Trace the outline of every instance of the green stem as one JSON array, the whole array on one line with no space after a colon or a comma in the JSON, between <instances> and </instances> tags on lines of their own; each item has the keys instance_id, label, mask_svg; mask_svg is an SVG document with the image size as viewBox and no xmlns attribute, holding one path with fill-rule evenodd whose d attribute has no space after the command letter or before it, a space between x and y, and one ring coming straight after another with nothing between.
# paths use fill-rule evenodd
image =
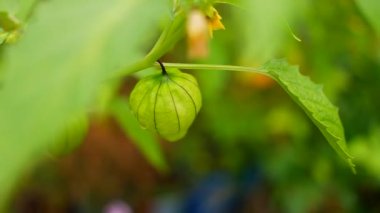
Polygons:
<instances>
[{"instance_id":1,"label":"green stem","mask_svg":"<svg viewBox=\"0 0 380 213\"><path fill-rule=\"evenodd\" d=\"M152 61L149 57L145 57L143 60L139 61L134 64L130 66L126 69L114 76L111 77L117 79L119 78L135 72L143 70L147 68L151 67L154 62L154 59L152 63Z\"/></svg>"},{"instance_id":2,"label":"green stem","mask_svg":"<svg viewBox=\"0 0 380 213\"><path fill-rule=\"evenodd\" d=\"M244 67L242 66L222 65L202 64L194 64L174 63L163 63L163 65L167 68L176 68L186 70L186 69L195 70L216 70L233 71L250 72L257 73L265 75L270 76L270 75L267 70L266 70L262 68ZM158 62L154 65L159 68L159 66Z\"/></svg>"},{"instance_id":3,"label":"green stem","mask_svg":"<svg viewBox=\"0 0 380 213\"><path fill-rule=\"evenodd\" d=\"M167 25L154 46L148 54L141 60L121 71L112 76L111 79L116 79L130 74L150 67L160 58L173 47L176 42L183 36L184 31L183 24L186 20L186 15L182 12L177 12L175 17L170 24Z\"/></svg>"}]
</instances>

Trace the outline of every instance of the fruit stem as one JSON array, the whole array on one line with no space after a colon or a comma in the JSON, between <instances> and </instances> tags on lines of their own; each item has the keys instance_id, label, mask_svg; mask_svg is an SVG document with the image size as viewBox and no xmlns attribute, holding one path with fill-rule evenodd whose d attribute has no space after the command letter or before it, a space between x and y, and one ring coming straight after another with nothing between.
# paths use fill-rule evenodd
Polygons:
<instances>
[{"instance_id":1,"label":"fruit stem","mask_svg":"<svg viewBox=\"0 0 380 213\"><path fill-rule=\"evenodd\" d=\"M167 71L166 71L165 67L161 61L157 60L157 63L160 65L162 72L163 75L167 75Z\"/></svg>"},{"instance_id":2,"label":"fruit stem","mask_svg":"<svg viewBox=\"0 0 380 213\"><path fill-rule=\"evenodd\" d=\"M214 70L235 71L250 72L262 74L267 76L272 77L265 68L257 68L240 66L224 65L203 64L194 64L174 63L163 63L159 62L154 65L156 66L163 66L167 68L169 67L176 68L184 70L188 69L189 70Z\"/></svg>"}]
</instances>

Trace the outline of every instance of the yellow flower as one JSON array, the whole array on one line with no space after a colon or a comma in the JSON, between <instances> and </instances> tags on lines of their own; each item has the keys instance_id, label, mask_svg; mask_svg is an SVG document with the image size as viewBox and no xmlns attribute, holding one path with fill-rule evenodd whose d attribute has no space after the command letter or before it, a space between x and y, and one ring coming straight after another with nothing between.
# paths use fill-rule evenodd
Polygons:
<instances>
[{"instance_id":1,"label":"yellow flower","mask_svg":"<svg viewBox=\"0 0 380 213\"><path fill-rule=\"evenodd\" d=\"M210 37L213 37L213 32L214 30L218 30L225 29L225 27L222 22L221 23L222 18L219 14L217 10L213 7L210 7L207 17L208 18L209 30Z\"/></svg>"}]
</instances>

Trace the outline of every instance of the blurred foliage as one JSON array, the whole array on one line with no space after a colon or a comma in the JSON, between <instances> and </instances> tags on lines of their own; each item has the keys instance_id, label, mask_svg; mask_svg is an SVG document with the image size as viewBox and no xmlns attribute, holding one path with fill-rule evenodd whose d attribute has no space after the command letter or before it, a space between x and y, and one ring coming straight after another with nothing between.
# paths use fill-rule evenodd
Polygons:
<instances>
[{"instance_id":1,"label":"blurred foliage","mask_svg":"<svg viewBox=\"0 0 380 213\"><path fill-rule=\"evenodd\" d=\"M155 138L151 133L141 128L140 124L138 122L132 114L127 100L119 98L121 99L115 99L111 106L112 112L124 130L133 140L140 149L147 157L151 164L155 166L159 171L164 172L168 169L157 140Z\"/></svg>"},{"instance_id":2,"label":"blurred foliage","mask_svg":"<svg viewBox=\"0 0 380 213\"><path fill-rule=\"evenodd\" d=\"M361 11L368 19L368 20L377 31L378 32L380 32L380 20L377 18L379 18L380 6L380 2L373 0L357 0L358 6L360 7Z\"/></svg>"},{"instance_id":3,"label":"blurred foliage","mask_svg":"<svg viewBox=\"0 0 380 213\"><path fill-rule=\"evenodd\" d=\"M79 147L82 143L84 139L87 134L88 128L88 121L87 116L82 114L83 115L76 116L72 119L68 120L68 121L64 128L63 132L57 136L56 140L52 140L50 145L48 149L48 154L53 156L58 157L69 154Z\"/></svg>"},{"instance_id":4,"label":"blurred foliage","mask_svg":"<svg viewBox=\"0 0 380 213\"><path fill-rule=\"evenodd\" d=\"M240 30L242 32L244 45L242 47L241 54L241 59L243 63L251 65L257 65L252 63L252 59L254 59L256 63L262 64L276 56L277 51L287 42L298 42L292 37L292 33L291 29L297 18L299 19L305 9L309 6L307 1L277 0L262 1L258 0L246 0L242 2L243 7L243 11L236 11L237 21L238 21Z\"/></svg>"},{"instance_id":5,"label":"blurred foliage","mask_svg":"<svg viewBox=\"0 0 380 213\"><path fill-rule=\"evenodd\" d=\"M21 22L22 34L18 43L1 46L1 77L6 83L1 82L0 99L0 186L0 201L16 182L23 182L12 200L11 208L21 212L62 212L73 208L79 211L96 212L113 199L121 199L130 203L136 212L165 212L169 207L175 212L380 212L380 206L380 138L379 134L380 112L379 87L380 75L380 40L378 4L376 0L298 1L227 1L233 4L217 4L216 8L222 16L226 30L215 32L209 46L210 57L195 62L217 64L230 64L258 66L268 59L279 57L286 58L293 64L299 64L301 71L323 86L328 98L339 107L348 145L357 165L358 175L352 175L345 165L326 144L323 136L303 112L273 80L256 74L230 73L219 71L198 71L193 73L198 79L203 96L204 106L186 138L176 144L160 143L157 138L141 130L127 107L126 98L134 84L133 77L104 84L110 75L138 60L155 41L160 29L171 16L165 1L102 1L68 0L62 1L0 0L0 11L6 11ZM59 160L45 160L34 166L37 161L45 156L49 145L60 132L64 132L68 121L82 112L91 113L90 126L85 142L76 152ZM182 40L171 52L164 57L164 61L193 62L185 57L186 41ZM139 152L143 153L149 163L167 172L159 175L143 159ZM211 209L211 201L221 201L223 208ZM34 168L25 174L24 167ZM301 42L294 39L294 35L300 38ZM112 116L117 122L108 120Z\"/></svg>"},{"instance_id":6,"label":"blurred foliage","mask_svg":"<svg viewBox=\"0 0 380 213\"><path fill-rule=\"evenodd\" d=\"M165 6L158 1L147 8L144 1L130 2L116 0L114 1L92 1L90 5L85 1L54 1L40 6L30 21L21 40L4 55L4 81L0 94L0 115L1 119L0 128L1 137L0 150L2 174L0 178L0 183L3 187L0 192L0 201L7 198L6 194L14 181L25 165L46 148L48 141L64 128L65 121L78 113L87 112L99 88L112 73L137 60L141 52L140 47L146 40L142 38L154 29L165 16L164 10ZM132 21L136 16L145 17L138 22Z\"/></svg>"}]
</instances>

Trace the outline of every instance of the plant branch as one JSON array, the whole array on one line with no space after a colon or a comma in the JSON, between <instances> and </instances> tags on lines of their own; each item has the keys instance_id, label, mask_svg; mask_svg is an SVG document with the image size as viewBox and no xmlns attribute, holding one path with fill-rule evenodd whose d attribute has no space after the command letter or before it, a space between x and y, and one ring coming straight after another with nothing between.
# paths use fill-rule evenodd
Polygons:
<instances>
[{"instance_id":1,"label":"plant branch","mask_svg":"<svg viewBox=\"0 0 380 213\"><path fill-rule=\"evenodd\" d=\"M216 70L233 71L250 72L257 73L269 76L271 77L267 70L266 70L262 68L257 68L240 66L224 65L202 64L194 64L174 63L163 63L163 65L167 68L176 68L186 70L186 69L193 70ZM157 67L161 66L157 62L155 65Z\"/></svg>"},{"instance_id":2,"label":"plant branch","mask_svg":"<svg viewBox=\"0 0 380 213\"><path fill-rule=\"evenodd\" d=\"M181 12L177 12L174 18L171 23L166 26L156 43L151 50L142 60L138 61L125 69L115 74L110 78L117 78L125 76L130 74L150 67L154 65L155 61L162 57L166 53L176 44L179 39L183 37L184 33L184 24L186 20L186 17L184 13L180 11Z\"/></svg>"}]
</instances>

